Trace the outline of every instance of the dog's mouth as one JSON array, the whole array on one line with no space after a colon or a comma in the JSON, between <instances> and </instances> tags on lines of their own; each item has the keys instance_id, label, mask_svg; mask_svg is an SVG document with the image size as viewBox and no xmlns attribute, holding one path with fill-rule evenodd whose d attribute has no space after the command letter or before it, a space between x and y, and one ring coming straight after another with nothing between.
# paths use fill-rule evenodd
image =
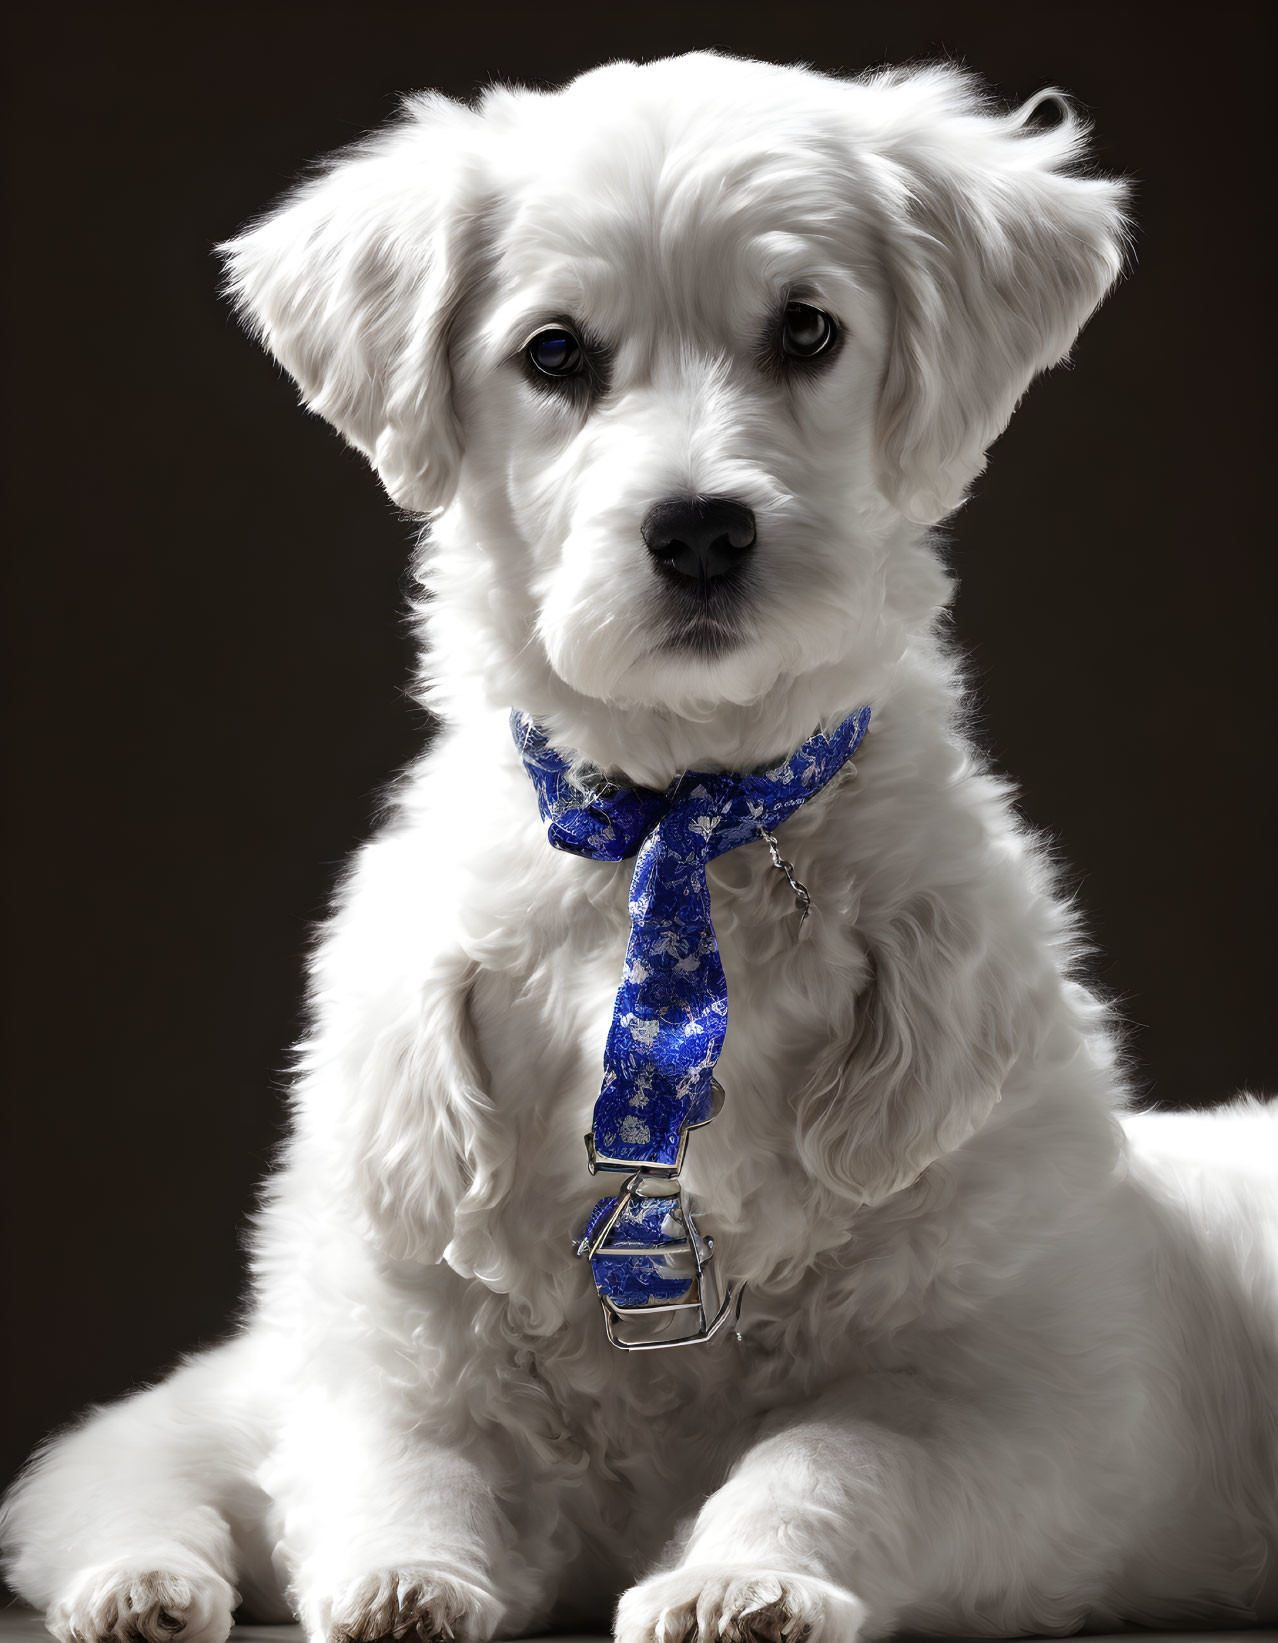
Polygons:
<instances>
[{"instance_id":1,"label":"dog's mouth","mask_svg":"<svg viewBox=\"0 0 1278 1643\"><path fill-rule=\"evenodd\" d=\"M712 578L660 577L665 584L659 604L660 630L657 649L667 653L679 653L712 662L740 646L749 636L748 612L751 590L749 573L743 568L736 568Z\"/></svg>"}]
</instances>

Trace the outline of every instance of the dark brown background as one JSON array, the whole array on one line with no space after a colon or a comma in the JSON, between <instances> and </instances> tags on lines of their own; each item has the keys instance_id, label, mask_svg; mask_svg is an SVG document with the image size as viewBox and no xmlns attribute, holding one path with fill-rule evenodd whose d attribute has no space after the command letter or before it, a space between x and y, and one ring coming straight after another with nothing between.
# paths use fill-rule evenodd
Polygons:
<instances>
[{"instance_id":1,"label":"dark brown background","mask_svg":"<svg viewBox=\"0 0 1278 1643\"><path fill-rule=\"evenodd\" d=\"M417 746L425 726L402 692L409 661L398 587L410 535L357 457L295 407L293 391L239 333L218 298L210 246L266 204L303 164L389 114L395 92L432 85L465 97L490 76L554 82L602 58L711 45L842 69L944 54L965 58L1010 99L1059 82L1092 109L1102 163L1137 178L1141 245L1130 279L1085 333L1074 367L1035 389L954 530L963 586L956 627L975 662L988 745L1022 784L1027 814L1057 839L1100 949L1095 975L1122 1000L1141 1086L1163 1103L1208 1103L1241 1085L1278 1085L1267 963L1272 917L1271 581L1260 481L1270 469L1260 329L1267 79L1255 8L1217 3L1181 33L1166 8L893 4L436 7L353 3L341 6L23 7L9 14L10 589L10 911L7 1319L12 1396L0 1472L85 1401L112 1396L224 1327L240 1286L239 1228L279 1131L281 1072L297 1019L302 952L341 860L369 826L379 785Z\"/></svg>"}]
</instances>

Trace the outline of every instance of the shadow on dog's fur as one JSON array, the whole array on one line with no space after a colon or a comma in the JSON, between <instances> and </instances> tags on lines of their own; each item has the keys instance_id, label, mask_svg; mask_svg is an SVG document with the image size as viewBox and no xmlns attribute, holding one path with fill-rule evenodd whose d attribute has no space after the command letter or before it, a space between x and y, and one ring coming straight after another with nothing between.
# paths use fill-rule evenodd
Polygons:
<instances>
[{"instance_id":1,"label":"shadow on dog's fur","mask_svg":"<svg viewBox=\"0 0 1278 1643\"><path fill-rule=\"evenodd\" d=\"M238 1596L265 1618L296 1611L316 1642L414 1635L471 1640L617 1615L622 1643L788 1636L843 1643L900 1628L999 1635L1137 1620L1239 1619L1260 1611L1276 1532L1274 1112L1248 1101L1212 1117L1127 1119L1103 1010L1072 976L1072 931L1038 847L962 736L960 682L940 636L950 585L928 530L956 508L1032 377L1059 360L1121 267L1123 186L1085 172L1078 117L999 111L953 68L844 80L704 54L595 71L555 95L494 89L474 108L422 97L226 249L236 301L312 406L371 459L395 500L429 519L420 562L428 699L446 728L351 871L313 964L313 1028L301 1054L292 1141L258 1219L253 1308L236 1338L52 1444L11 1496L5 1519L14 1580L65 1643L221 1643ZM857 763L785 825L783 842L817 904L805 941L761 842L720 858L710 876L733 1013L720 1072L730 1103L692 1151L686 1181L711 1209L722 1264L751 1290L742 1343L636 1359L611 1353L570 1234L597 1195L581 1153L625 942L628 868L552 854L505 724L512 705L614 779L662 787L684 768L752 769L865 704L875 717ZM692 497L728 500L754 533L722 577L690 542L644 539L654 508Z\"/></svg>"}]
</instances>

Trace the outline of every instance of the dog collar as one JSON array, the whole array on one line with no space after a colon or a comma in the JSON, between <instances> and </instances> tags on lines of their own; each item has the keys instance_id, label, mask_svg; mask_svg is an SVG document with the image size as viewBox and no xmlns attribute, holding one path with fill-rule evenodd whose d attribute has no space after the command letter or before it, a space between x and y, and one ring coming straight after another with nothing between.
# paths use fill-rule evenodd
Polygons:
<instances>
[{"instance_id":1,"label":"dog collar","mask_svg":"<svg viewBox=\"0 0 1278 1643\"><path fill-rule=\"evenodd\" d=\"M752 840L765 840L795 892L802 917L807 914L808 894L781 857L773 832L842 769L861 744L872 714L865 706L828 734L818 732L781 763L751 773L687 772L662 791L618 786L573 773L573 761L553 748L543 730L516 710L511 728L554 848L604 862L636 858L629 895L631 935L605 1048L603 1081L585 1141L589 1171L626 1176L619 1193L598 1202L575 1240L576 1254L589 1260L610 1343L626 1351L695 1344L711 1339L734 1310L731 1284L720 1297L712 1267L713 1241L701 1235L679 1181L690 1132L716 1117L724 1094L713 1075L725 1039L728 1007L726 983L712 922L707 870L710 860ZM680 1334L672 1314L689 1314L692 1331Z\"/></svg>"}]
</instances>

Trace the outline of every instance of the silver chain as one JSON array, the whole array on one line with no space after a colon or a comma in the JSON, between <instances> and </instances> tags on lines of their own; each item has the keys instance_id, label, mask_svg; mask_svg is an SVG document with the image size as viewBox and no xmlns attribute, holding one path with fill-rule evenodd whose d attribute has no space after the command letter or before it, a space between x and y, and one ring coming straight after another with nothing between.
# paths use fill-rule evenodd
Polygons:
<instances>
[{"instance_id":1,"label":"silver chain","mask_svg":"<svg viewBox=\"0 0 1278 1643\"><path fill-rule=\"evenodd\" d=\"M773 866L783 873L794 896L801 930L812 906L811 896L807 888L795 875L793 864L781 855L778 841L775 835L760 827L761 836L768 846Z\"/></svg>"}]
</instances>

